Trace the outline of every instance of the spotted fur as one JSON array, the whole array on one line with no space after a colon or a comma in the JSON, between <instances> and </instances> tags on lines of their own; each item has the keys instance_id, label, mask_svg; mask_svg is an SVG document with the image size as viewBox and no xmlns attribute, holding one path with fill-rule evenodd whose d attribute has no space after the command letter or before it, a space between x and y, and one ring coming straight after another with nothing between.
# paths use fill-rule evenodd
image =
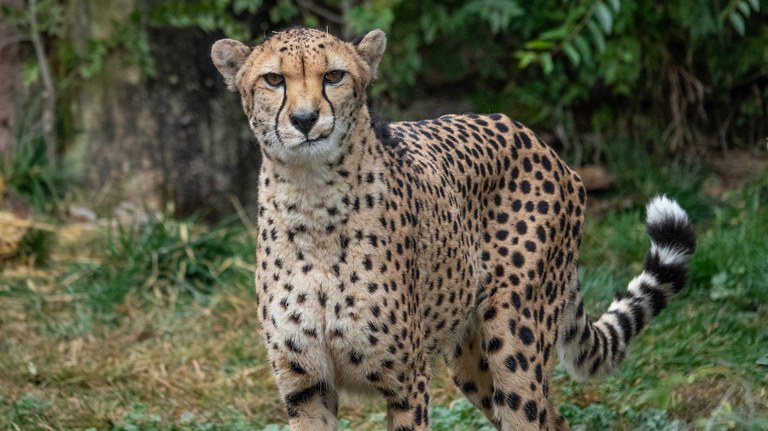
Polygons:
<instances>
[{"instance_id":1,"label":"spotted fur","mask_svg":"<svg viewBox=\"0 0 768 431\"><path fill-rule=\"evenodd\" d=\"M580 177L529 129L503 115L450 115L431 120L380 125L371 121L365 94L387 45L384 33L376 29L356 43L346 43L322 31L297 28L278 33L254 49L228 39L214 44L211 57L231 90L239 92L245 113L263 154L259 188L257 265L255 281L264 340L292 430L337 430L338 390L380 395L386 399L388 430L429 430L430 368L435 358L444 358L458 388L501 430L565 429L569 427L550 400L548 383L557 353L573 375L585 379L603 376L619 365L629 342L685 283L687 262L695 246L693 228L684 211L672 200L658 197L649 204L647 225L653 243L643 271L594 324L585 315L576 271L586 196Z\"/></svg>"}]
</instances>

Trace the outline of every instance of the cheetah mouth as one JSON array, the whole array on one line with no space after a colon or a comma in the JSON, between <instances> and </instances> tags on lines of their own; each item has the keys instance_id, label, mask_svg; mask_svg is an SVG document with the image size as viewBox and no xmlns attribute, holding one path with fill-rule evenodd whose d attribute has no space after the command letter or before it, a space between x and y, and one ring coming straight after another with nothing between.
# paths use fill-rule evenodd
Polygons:
<instances>
[{"instance_id":1,"label":"cheetah mouth","mask_svg":"<svg viewBox=\"0 0 768 431\"><path fill-rule=\"evenodd\" d=\"M298 148L307 148L311 147L328 139L329 135L322 135L318 137L313 139L307 139L300 143L295 146Z\"/></svg>"}]
</instances>

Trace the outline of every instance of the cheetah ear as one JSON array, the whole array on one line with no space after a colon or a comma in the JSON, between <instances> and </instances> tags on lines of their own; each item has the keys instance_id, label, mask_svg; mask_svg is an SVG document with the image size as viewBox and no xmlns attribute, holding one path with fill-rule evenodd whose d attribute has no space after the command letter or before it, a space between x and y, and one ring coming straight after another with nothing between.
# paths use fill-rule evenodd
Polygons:
<instances>
[{"instance_id":1,"label":"cheetah ear","mask_svg":"<svg viewBox=\"0 0 768 431\"><path fill-rule=\"evenodd\" d=\"M223 39L214 43L211 50L211 57L214 64L224 78L227 88L231 91L237 91L235 80L237 73L245 62L252 49L240 42L230 39Z\"/></svg>"},{"instance_id":2,"label":"cheetah ear","mask_svg":"<svg viewBox=\"0 0 768 431\"><path fill-rule=\"evenodd\" d=\"M354 44L358 53L369 66L371 71L371 77L372 79L376 77L377 68L381 60L386 48L386 35L382 30L376 29L367 34Z\"/></svg>"}]
</instances>

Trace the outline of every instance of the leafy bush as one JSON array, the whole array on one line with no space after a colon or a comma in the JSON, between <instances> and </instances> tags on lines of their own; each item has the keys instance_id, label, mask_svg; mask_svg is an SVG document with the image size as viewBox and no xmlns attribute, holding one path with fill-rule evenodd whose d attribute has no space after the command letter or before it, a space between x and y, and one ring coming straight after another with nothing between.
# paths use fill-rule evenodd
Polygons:
<instances>
[{"instance_id":1,"label":"leafy bush","mask_svg":"<svg viewBox=\"0 0 768 431\"><path fill-rule=\"evenodd\" d=\"M48 160L46 146L38 123L33 112L35 106L30 106L31 109L23 109L15 125L14 136L15 145L9 153L0 155L0 177L5 182L5 186L25 198L40 213L50 213L55 211L64 198L67 183L72 179L66 167L55 165Z\"/></svg>"},{"instance_id":2,"label":"leafy bush","mask_svg":"<svg viewBox=\"0 0 768 431\"><path fill-rule=\"evenodd\" d=\"M147 222L107 229L103 254L97 261L77 263L72 268L70 290L85 294L91 307L98 312L109 313L114 305L120 303L129 292L144 293L154 291L167 295L177 296L179 292L186 292L199 300L205 300L214 289L230 285L243 287L250 284L252 266L241 260L241 256L252 256L253 241L248 232L236 219L226 220L210 228L188 221L178 221L162 218L151 218Z\"/></svg>"},{"instance_id":3,"label":"leafy bush","mask_svg":"<svg viewBox=\"0 0 768 431\"><path fill-rule=\"evenodd\" d=\"M496 430L480 411L465 398L459 398L451 403L448 408L438 405L432 407L432 411L430 420L433 431L460 431L464 430L491 431Z\"/></svg>"},{"instance_id":4,"label":"leafy bush","mask_svg":"<svg viewBox=\"0 0 768 431\"><path fill-rule=\"evenodd\" d=\"M231 431L245 431L254 429L254 424L247 420L242 413L231 407L215 414L196 415L190 412L184 412L176 418L165 418L159 415L149 413L145 405L136 402L129 411L124 414L122 421L113 425L111 431ZM94 427L86 431L96 431Z\"/></svg>"},{"instance_id":5,"label":"leafy bush","mask_svg":"<svg viewBox=\"0 0 768 431\"><path fill-rule=\"evenodd\" d=\"M665 2L580 1L564 9L557 0L532 3L505 2L508 12L489 15L472 13L478 10L492 11L480 0L460 6L453 2L396 2L393 6L395 24L392 30L389 69L381 74L391 96L400 101L414 85L433 82L497 96L474 98L477 111L496 110L511 112L541 127L553 128L560 123L572 137L588 132L630 133L646 117L672 150L694 142L697 136L718 134L724 141L732 122L748 127L753 140L741 143L753 144L767 132L763 123L768 92L768 54L761 47L766 45L768 24L759 11L766 6L755 0L740 0L721 3L680 0ZM745 86L752 88L752 95L744 95ZM764 107L761 115L755 111L755 105ZM728 139L741 138L734 133Z\"/></svg>"}]
</instances>

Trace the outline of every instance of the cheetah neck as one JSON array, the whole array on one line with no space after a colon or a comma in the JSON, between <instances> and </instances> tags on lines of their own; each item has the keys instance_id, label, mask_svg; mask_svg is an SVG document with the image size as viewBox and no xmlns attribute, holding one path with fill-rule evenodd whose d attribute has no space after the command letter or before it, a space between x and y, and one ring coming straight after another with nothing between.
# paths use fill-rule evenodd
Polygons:
<instances>
[{"instance_id":1,"label":"cheetah neck","mask_svg":"<svg viewBox=\"0 0 768 431\"><path fill-rule=\"evenodd\" d=\"M260 177L259 203L261 207L273 217L287 220L301 231L306 231L308 237L318 233L326 235L334 232L345 223L352 211L359 212L368 211L372 216L380 209L378 204L382 201L387 187L385 171L386 167L382 149L371 126L369 112L363 107L358 113L355 123L341 145L344 150L337 161L312 165L286 165L264 157Z\"/></svg>"}]
</instances>

